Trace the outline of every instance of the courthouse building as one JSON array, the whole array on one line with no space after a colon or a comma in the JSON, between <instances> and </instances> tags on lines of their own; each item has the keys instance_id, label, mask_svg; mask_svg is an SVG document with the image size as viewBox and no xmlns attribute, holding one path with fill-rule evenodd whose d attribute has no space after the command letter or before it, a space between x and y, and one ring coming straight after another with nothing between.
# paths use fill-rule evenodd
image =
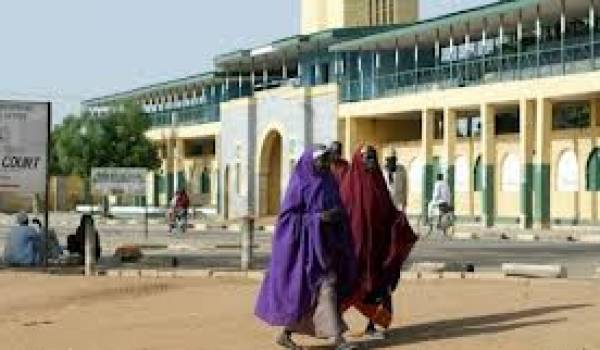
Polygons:
<instances>
[{"instance_id":1,"label":"courthouse building","mask_svg":"<svg viewBox=\"0 0 600 350\"><path fill-rule=\"evenodd\" d=\"M342 140L348 156L363 142L374 144L384 156L396 149L400 166L400 178L408 188L407 211L411 216L421 215L431 197L434 179L439 172L445 174L452 188L458 220L483 225L519 225L526 228L565 225L592 225L600 223L600 58L600 0L505 0L477 8L423 20L418 18L419 0L302 0L302 33L261 46L216 56L214 71L86 101L83 106L96 114L131 100L138 102L154 124L146 135L160 146L163 168L153 175L148 194L151 203L164 206L175 189L184 186L192 193L195 205L214 206L225 219L247 215L270 216L276 214L292 168L306 145Z\"/></svg>"}]
</instances>

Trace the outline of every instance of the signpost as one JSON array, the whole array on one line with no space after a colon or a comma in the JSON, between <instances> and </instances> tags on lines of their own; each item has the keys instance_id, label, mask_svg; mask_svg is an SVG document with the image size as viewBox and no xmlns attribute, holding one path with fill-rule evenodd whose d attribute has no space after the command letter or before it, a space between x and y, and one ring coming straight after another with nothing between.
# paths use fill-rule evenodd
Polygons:
<instances>
[{"instance_id":1,"label":"signpost","mask_svg":"<svg viewBox=\"0 0 600 350\"><path fill-rule=\"evenodd\" d=\"M148 172L146 168L93 168L91 172L91 179L92 189L96 192L104 195L115 194L125 194L142 196L146 195L146 177ZM148 206L146 199L145 206L145 238L148 239Z\"/></svg>"},{"instance_id":2,"label":"signpost","mask_svg":"<svg viewBox=\"0 0 600 350\"><path fill-rule=\"evenodd\" d=\"M46 102L0 101L0 192L14 192L22 194L45 194L44 219L44 229L49 233L49 218L48 214L49 200L49 159L50 151L49 146L51 123L51 102ZM44 263L47 264L47 247L45 247L43 257Z\"/></svg>"}]
</instances>

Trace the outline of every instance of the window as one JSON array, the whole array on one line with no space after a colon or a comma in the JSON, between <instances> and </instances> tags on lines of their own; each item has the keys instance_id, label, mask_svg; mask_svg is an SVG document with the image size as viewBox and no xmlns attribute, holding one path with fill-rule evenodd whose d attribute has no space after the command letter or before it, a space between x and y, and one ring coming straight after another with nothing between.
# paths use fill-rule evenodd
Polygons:
<instances>
[{"instance_id":1,"label":"window","mask_svg":"<svg viewBox=\"0 0 600 350\"><path fill-rule=\"evenodd\" d=\"M422 193L423 163L419 158L414 158L409 164L409 191L411 192Z\"/></svg>"},{"instance_id":2,"label":"window","mask_svg":"<svg viewBox=\"0 0 600 350\"><path fill-rule=\"evenodd\" d=\"M469 192L469 163L467 157L463 156L458 156L455 161L455 188L456 192L465 193Z\"/></svg>"},{"instance_id":3,"label":"window","mask_svg":"<svg viewBox=\"0 0 600 350\"><path fill-rule=\"evenodd\" d=\"M519 113L518 109L512 111L497 113L495 120L495 134L497 135L512 134L519 133L520 128L519 121Z\"/></svg>"},{"instance_id":4,"label":"window","mask_svg":"<svg viewBox=\"0 0 600 350\"><path fill-rule=\"evenodd\" d=\"M556 130L567 129L588 128L591 124L591 116L589 103L585 102L579 103L559 103L553 106L553 129Z\"/></svg>"},{"instance_id":5,"label":"window","mask_svg":"<svg viewBox=\"0 0 600 350\"><path fill-rule=\"evenodd\" d=\"M480 155L475 162L474 173L473 181L474 183L474 191L476 192L480 192L483 188L483 171L482 158Z\"/></svg>"},{"instance_id":6,"label":"window","mask_svg":"<svg viewBox=\"0 0 600 350\"><path fill-rule=\"evenodd\" d=\"M520 184L520 176L521 170L519 158L513 154L507 154L504 159L502 163L501 170L501 191L506 192L518 192Z\"/></svg>"},{"instance_id":7,"label":"window","mask_svg":"<svg viewBox=\"0 0 600 350\"><path fill-rule=\"evenodd\" d=\"M600 192L600 148L595 148L590 155L587 164L587 171L586 178L587 182L586 189L589 191Z\"/></svg>"},{"instance_id":8,"label":"window","mask_svg":"<svg viewBox=\"0 0 600 350\"><path fill-rule=\"evenodd\" d=\"M559 192L574 192L578 191L579 187L579 175L577 158L574 151L570 150L566 150L561 153L558 159L557 165L556 182L556 190Z\"/></svg>"}]
</instances>

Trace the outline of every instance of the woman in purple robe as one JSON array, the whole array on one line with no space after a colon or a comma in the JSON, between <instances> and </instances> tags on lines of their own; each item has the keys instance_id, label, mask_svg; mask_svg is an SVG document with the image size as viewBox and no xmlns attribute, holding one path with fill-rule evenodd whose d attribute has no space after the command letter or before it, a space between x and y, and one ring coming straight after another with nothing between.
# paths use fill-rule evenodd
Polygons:
<instances>
[{"instance_id":1,"label":"woman in purple robe","mask_svg":"<svg viewBox=\"0 0 600 350\"><path fill-rule=\"evenodd\" d=\"M343 333L348 329L341 315L341 301L350 296L355 285L356 265L348 228L348 220L342 205L337 184L330 171L330 158L324 146L317 146L304 152L291 177L286 195L279 216L273 240L271 261L258 297L255 312L258 317L270 325L285 328L277 340L277 344L287 349L300 349L292 340L292 333L303 334L319 338L333 338L338 349L354 349L344 340Z\"/></svg>"}]
</instances>

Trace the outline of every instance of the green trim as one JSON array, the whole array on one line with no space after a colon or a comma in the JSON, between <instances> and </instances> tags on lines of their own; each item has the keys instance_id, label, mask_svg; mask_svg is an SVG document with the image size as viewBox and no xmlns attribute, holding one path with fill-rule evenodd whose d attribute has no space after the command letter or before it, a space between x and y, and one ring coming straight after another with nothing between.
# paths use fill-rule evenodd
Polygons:
<instances>
[{"instance_id":1,"label":"green trim","mask_svg":"<svg viewBox=\"0 0 600 350\"><path fill-rule=\"evenodd\" d=\"M446 173L446 181L448 184L450 189L451 199L451 205L454 206L455 200L455 166L453 163L452 165L448 165L448 167Z\"/></svg>"},{"instance_id":2,"label":"green trim","mask_svg":"<svg viewBox=\"0 0 600 350\"><path fill-rule=\"evenodd\" d=\"M521 220L519 217L505 217L497 216L499 217L495 217L494 222L496 226L499 225L516 225L520 224Z\"/></svg>"},{"instance_id":3,"label":"green trim","mask_svg":"<svg viewBox=\"0 0 600 350\"><path fill-rule=\"evenodd\" d=\"M162 92L162 91L185 87L186 86L196 84L203 84L205 85L224 81L225 74L221 72L207 72L205 73L197 74L153 84L122 92L82 101L84 107L98 106L99 105L108 104L133 98L152 93Z\"/></svg>"},{"instance_id":4,"label":"green trim","mask_svg":"<svg viewBox=\"0 0 600 350\"><path fill-rule=\"evenodd\" d=\"M423 168L422 189L422 217L428 217L428 204L432 198L434 183L434 169L436 165L432 163L426 163Z\"/></svg>"},{"instance_id":5,"label":"green trim","mask_svg":"<svg viewBox=\"0 0 600 350\"><path fill-rule=\"evenodd\" d=\"M494 175L495 169L494 165L489 164L484 166L484 179L483 188L481 193L482 197L481 206L482 204L482 212L483 222L486 227L492 227L494 224L494 214L495 210L494 201L494 181L495 177Z\"/></svg>"},{"instance_id":6,"label":"green trim","mask_svg":"<svg viewBox=\"0 0 600 350\"><path fill-rule=\"evenodd\" d=\"M544 225L550 225L550 164L536 164L534 167L534 204L534 222Z\"/></svg>"},{"instance_id":7,"label":"green trim","mask_svg":"<svg viewBox=\"0 0 600 350\"><path fill-rule=\"evenodd\" d=\"M543 0L501 0L496 2L478 7L452 13L419 22L396 29L354 40L344 42L331 47L329 51L346 51L364 49L368 46L374 46L382 41L395 40L398 38L407 36L412 38L416 34L421 34L425 32L430 32L441 27L446 27L472 21L477 21L490 16L508 12L514 12L520 9L537 5Z\"/></svg>"},{"instance_id":8,"label":"green trim","mask_svg":"<svg viewBox=\"0 0 600 350\"><path fill-rule=\"evenodd\" d=\"M523 224L525 228L531 228L533 224L533 179L534 169L533 164L530 163L523 165L524 173L522 176L520 199L520 212L523 218L524 222Z\"/></svg>"}]
</instances>

